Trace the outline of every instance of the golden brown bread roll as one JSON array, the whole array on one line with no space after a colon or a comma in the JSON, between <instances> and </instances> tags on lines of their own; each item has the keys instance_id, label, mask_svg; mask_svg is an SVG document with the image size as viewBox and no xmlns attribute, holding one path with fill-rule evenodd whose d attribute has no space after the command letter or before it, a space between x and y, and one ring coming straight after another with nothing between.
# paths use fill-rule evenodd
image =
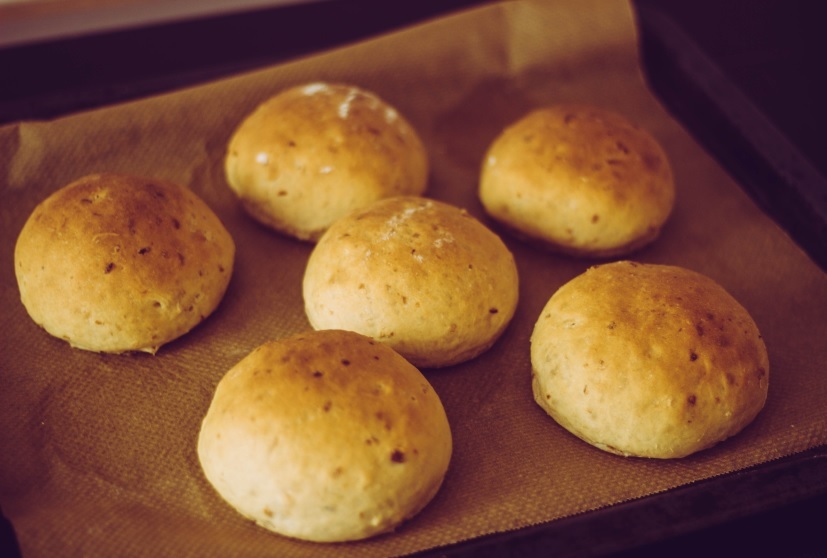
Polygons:
<instances>
[{"instance_id":1,"label":"golden brown bread roll","mask_svg":"<svg viewBox=\"0 0 827 558\"><path fill-rule=\"evenodd\" d=\"M118 353L129 351L155 352L159 347L189 331L214 311L223 297L232 274L235 248L232 238L212 210L190 190L164 180L112 174L96 174L80 178L54 193L36 207L21 231L15 249L15 270L22 301L32 319L52 335L68 341L72 346L92 351Z\"/></svg>"},{"instance_id":2,"label":"golden brown bread roll","mask_svg":"<svg viewBox=\"0 0 827 558\"><path fill-rule=\"evenodd\" d=\"M452 450L451 431L441 401L424 376L392 349L354 332L328 330L301 334L265 344L248 355L225 375L218 385L200 431L197 450L204 473L221 496L240 513L272 531L290 537L319 542L358 540L392 530L419 512L437 494L449 466Z\"/></svg>"},{"instance_id":3,"label":"golden brown bread roll","mask_svg":"<svg viewBox=\"0 0 827 558\"><path fill-rule=\"evenodd\" d=\"M680 267L624 261L596 266L562 286L548 302L536 324L531 339L534 398L564 428L598 448L621 455L660 458L678 458L703 450L743 430L763 408L767 396L769 369L767 350L756 325L746 310L718 284L704 275Z\"/></svg>"},{"instance_id":4,"label":"golden brown bread roll","mask_svg":"<svg viewBox=\"0 0 827 558\"><path fill-rule=\"evenodd\" d=\"M443 367L469 360L490 348L503 332L514 314L518 300L518 275L513 256L499 237L464 210L446 203L419 197L397 197L379 201L336 222L319 241L310 256L304 275L303 290L306 314L314 329L345 329L359 332L389 345L415 365L423 367Z\"/></svg>"},{"instance_id":5,"label":"golden brown bread roll","mask_svg":"<svg viewBox=\"0 0 827 558\"><path fill-rule=\"evenodd\" d=\"M557 105L533 111L507 128L496 138L487 151L481 173L479 196L488 214L519 236L535 240L560 252L587 257L607 257L627 254L654 240L671 213L675 197L673 176L667 156L655 138L620 115L600 108L583 105Z\"/></svg>"},{"instance_id":6,"label":"golden brown bread roll","mask_svg":"<svg viewBox=\"0 0 827 558\"><path fill-rule=\"evenodd\" d=\"M371 92L346 84L311 83L286 89L264 102L241 123L230 140L225 164L228 183L250 215L271 228L302 240L314 241L339 217L379 199L393 195L422 194L427 187L428 163L426 150L413 127L397 110Z\"/></svg>"}]
</instances>

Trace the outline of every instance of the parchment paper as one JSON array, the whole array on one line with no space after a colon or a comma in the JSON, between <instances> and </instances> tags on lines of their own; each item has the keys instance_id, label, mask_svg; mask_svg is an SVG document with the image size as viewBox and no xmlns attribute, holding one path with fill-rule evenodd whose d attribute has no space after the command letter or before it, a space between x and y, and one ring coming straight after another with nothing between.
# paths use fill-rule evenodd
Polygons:
<instances>
[{"instance_id":1,"label":"parchment paper","mask_svg":"<svg viewBox=\"0 0 827 558\"><path fill-rule=\"evenodd\" d=\"M827 443L827 278L654 100L640 74L634 17L626 1L525 0L478 8L325 54L187 90L46 122L24 122L0 128L0 293L3 311L0 326L0 506L15 526L24 556L379 556L404 554L579 514L768 461ZM460 205L487 223L475 194L484 150L504 126L536 106L562 101L589 101L621 112L656 134L672 159L679 189L676 209L659 241L633 256L639 261L680 265L705 273L723 285L752 313L767 343L771 363L769 401L757 420L738 436L697 455L674 462L621 458L594 449L559 428L531 399L529 338L534 322L553 291L595 262L553 255L505 236L521 273L520 304L512 324L499 342L479 359L448 369L424 371L444 402L455 438L454 456L442 490L425 510L393 534L358 543L323 545L288 540L251 524L222 502L201 474L194 448L198 430L219 378L260 343L309 328L301 304L301 277L312 246L271 233L244 216L222 175L223 149L236 123L260 102L287 85L318 80L346 81L375 91L409 117L429 147L432 164L429 196ZM232 284L218 311L193 331L154 355L99 355L73 349L34 326L21 305L13 270L13 244L29 212L49 193L85 173L111 171L168 178L189 185L213 207L236 240L238 251Z\"/></svg>"}]
</instances>

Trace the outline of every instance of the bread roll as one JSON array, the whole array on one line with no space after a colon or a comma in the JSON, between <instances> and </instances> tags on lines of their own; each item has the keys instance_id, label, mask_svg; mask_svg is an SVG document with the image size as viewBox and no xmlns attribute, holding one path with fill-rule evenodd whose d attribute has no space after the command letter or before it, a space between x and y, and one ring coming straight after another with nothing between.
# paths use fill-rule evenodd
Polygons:
<instances>
[{"instance_id":1,"label":"bread roll","mask_svg":"<svg viewBox=\"0 0 827 558\"><path fill-rule=\"evenodd\" d=\"M312 83L287 89L264 102L242 122L230 140L225 164L227 181L249 214L262 223L286 235L313 242L339 217L384 197L407 194L418 195L426 191L428 164L426 151L415 130L400 113L373 93L350 85L321 83Z\"/></svg>"},{"instance_id":2,"label":"bread roll","mask_svg":"<svg viewBox=\"0 0 827 558\"><path fill-rule=\"evenodd\" d=\"M518 299L518 275L513 256L499 237L462 209L439 201L416 197L397 197L379 201L336 222L319 241L311 254L304 274L303 291L306 314L314 329L345 329L359 332L389 345L417 367L444 367L474 358L492 346L513 317Z\"/></svg>"},{"instance_id":3,"label":"bread roll","mask_svg":"<svg viewBox=\"0 0 827 558\"><path fill-rule=\"evenodd\" d=\"M479 196L488 214L519 236L534 240L557 251L581 257L609 257L627 254L653 241L670 215L675 199L673 176L666 154L655 138L620 115L599 108L580 105L559 105L533 111L502 132L489 147L482 167Z\"/></svg>"},{"instance_id":4,"label":"bread roll","mask_svg":"<svg viewBox=\"0 0 827 558\"><path fill-rule=\"evenodd\" d=\"M658 458L679 458L703 450L741 431L755 418L764 405L767 396L769 367L767 351L758 329L748 312L725 290L708 277L680 267L623 261L593 267L564 285L550 298L535 326L531 339L534 398L562 427L596 447L619 455Z\"/></svg>"},{"instance_id":5,"label":"bread roll","mask_svg":"<svg viewBox=\"0 0 827 558\"><path fill-rule=\"evenodd\" d=\"M22 302L32 319L52 335L66 340L74 347L97 352L118 353L130 351L155 352L162 345L188 332L214 311L226 291L233 269L235 246L229 234L212 210L190 190L164 180L112 174L94 174L79 179L54 193L36 207L20 232L15 249L15 269Z\"/></svg>"},{"instance_id":6,"label":"bread roll","mask_svg":"<svg viewBox=\"0 0 827 558\"><path fill-rule=\"evenodd\" d=\"M452 450L451 431L441 401L424 376L390 348L353 332L327 330L302 334L264 344L232 368L219 383L198 437L197 453L207 479L231 506L263 527L289 537L318 542L354 541L390 531L425 507L438 491L448 468Z\"/></svg>"}]
</instances>

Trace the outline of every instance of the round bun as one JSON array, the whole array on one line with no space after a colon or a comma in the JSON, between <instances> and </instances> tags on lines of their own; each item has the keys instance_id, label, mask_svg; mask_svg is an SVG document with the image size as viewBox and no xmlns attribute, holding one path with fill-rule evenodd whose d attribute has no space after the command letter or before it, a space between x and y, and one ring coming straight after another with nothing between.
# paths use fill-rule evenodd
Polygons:
<instances>
[{"instance_id":1,"label":"round bun","mask_svg":"<svg viewBox=\"0 0 827 558\"><path fill-rule=\"evenodd\" d=\"M743 307L719 285L707 277L684 268L624 261L596 266L562 286L549 300L536 324L531 339L534 400L568 431L598 448L621 455L657 458L678 458L703 450L743 430L763 408L767 396L769 365L766 348L754 321Z\"/></svg>"},{"instance_id":2,"label":"round bun","mask_svg":"<svg viewBox=\"0 0 827 558\"><path fill-rule=\"evenodd\" d=\"M518 274L513 256L499 237L462 209L442 202L419 197L399 197L381 200L336 222L320 240L311 254L304 274L303 293L307 317L314 329L344 329L356 331L389 345L415 365L422 367L444 367L472 359L492 346L513 317L518 299Z\"/></svg>"},{"instance_id":3,"label":"round bun","mask_svg":"<svg viewBox=\"0 0 827 558\"><path fill-rule=\"evenodd\" d=\"M250 215L263 224L289 236L313 242L338 218L381 198L396 195L420 195L427 189L428 163L425 149L415 130L401 114L373 93L349 85L313 83L287 89L264 102L242 122L230 140L225 164L228 183Z\"/></svg>"},{"instance_id":4,"label":"round bun","mask_svg":"<svg viewBox=\"0 0 827 558\"><path fill-rule=\"evenodd\" d=\"M256 349L229 371L219 383L201 428L197 449L204 474L220 495L241 514L270 530L289 537L319 542L336 542L362 539L391 530L420 511L437 493L447 471L452 451L451 429L439 397L419 371L391 349L357 333L328 330L298 335L266 344Z\"/></svg>"},{"instance_id":5,"label":"round bun","mask_svg":"<svg viewBox=\"0 0 827 558\"><path fill-rule=\"evenodd\" d=\"M672 211L675 195L672 171L666 155L657 141L648 133L617 114L594 107L578 105L562 105L536 110L506 129L490 146L482 166L479 196L488 214L519 236L537 241L557 251L583 257L609 257L630 253L655 239Z\"/></svg>"},{"instance_id":6,"label":"round bun","mask_svg":"<svg viewBox=\"0 0 827 558\"><path fill-rule=\"evenodd\" d=\"M22 302L32 319L52 335L67 341L74 347L97 352L118 353L130 351L155 352L159 347L191 330L216 308L224 295L232 273L235 249L232 238L209 207L190 190L163 180L111 174L96 174L81 178L54 193L36 207L21 231L15 249L15 269Z\"/></svg>"}]
</instances>

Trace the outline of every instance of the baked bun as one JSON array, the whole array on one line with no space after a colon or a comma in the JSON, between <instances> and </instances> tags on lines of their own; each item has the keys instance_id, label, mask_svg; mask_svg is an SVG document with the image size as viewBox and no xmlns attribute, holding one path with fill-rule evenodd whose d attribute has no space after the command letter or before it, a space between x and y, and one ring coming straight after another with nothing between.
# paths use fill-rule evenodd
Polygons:
<instances>
[{"instance_id":1,"label":"baked bun","mask_svg":"<svg viewBox=\"0 0 827 558\"><path fill-rule=\"evenodd\" d=\"M439 201L418 197L397 197L379 201L336 222L318 242L308 259L303 282L303 291L306 314L314 329L343 329L355 331L387 344L415 365L421 367L443 367L472 359L492 346L513 317L518 299L518 274L513 256L499 237L462 209Z\"/></svg>"},{"instance_id":2,"label":"baked bun","mask_svg":"<svg viewBox=\"0 0 827 558\"><path fill-rule=\"evenodd\" d=\"M15 249L15 269L22 302L32 319L52 335L66 340L74 347L97 352L118 353L130 351L155 352L159 347L191 330L216 308L224 295L232 273L235 249L232 238L212 210L190 190L163 180L111 174L94 174L79 179L54 193L36 207L21 231Z\"/></svg>"},{"instance_id":3,"label":"baked bun","mask_svg":"<svg viewBox=\"0 0 827 558\"><path fill-rule=\"evenodd\" d=\"M488 214L519 236L537 241L557 251L583 257L609 257L627 254L655 240L674 206L675 192L672 172L666 154L654 137L617 114L598 108L580 105L560 105L534 111L504 130L489 147L482 167L479 196Z\"/></svg>"},{"instance_id":4,"label":"baked bun","mask_svg":"<svg viewBox=\"0 0 827 558\"><path fill-rule=\"evenodd\" d=\"M313 83L287 89L264 102L243 121L230 140L225 164L228 183L250 215L265 225L289 236L313 242L339 217L379 199L394 195L420 195L427 189L428 163L425 149L415 130L401 114L375 94L353 86L340 84Z\"/></svg>"},{"instance_id":5,"label":"baked bun","mask_svg":"<svg viewBox=\"0 0 827 558\"><path fill-rule=\"evenodd\" d=\"M550 298L535 326L531 339L534 396L537 403L564 428L597 448L621 455L657 458L680 458L702 450L738 433L754 419L764 405L767 395L769 366L766 348L759 332L748 312L727 292L707 276L679 267L622 261L593 267L564 285Z\"/></svg>"},{"instance_id":6,"label":"baked bun","mask_svg":"<svg viewBox=\"0 0 827 558\"><path fill-rule=\"evenodd\" d=\"M437 494L448 468L452 450L452 436L442 402L425 377L393 350L358 333L329 330L302 334L262 345L231 369L219 383L200 430L197 451L205 475L220 495L241 514L270 530L289 537L318 542L335 542L362 539L391 530L420 511Z\"/></svg>"}]
</instances>

